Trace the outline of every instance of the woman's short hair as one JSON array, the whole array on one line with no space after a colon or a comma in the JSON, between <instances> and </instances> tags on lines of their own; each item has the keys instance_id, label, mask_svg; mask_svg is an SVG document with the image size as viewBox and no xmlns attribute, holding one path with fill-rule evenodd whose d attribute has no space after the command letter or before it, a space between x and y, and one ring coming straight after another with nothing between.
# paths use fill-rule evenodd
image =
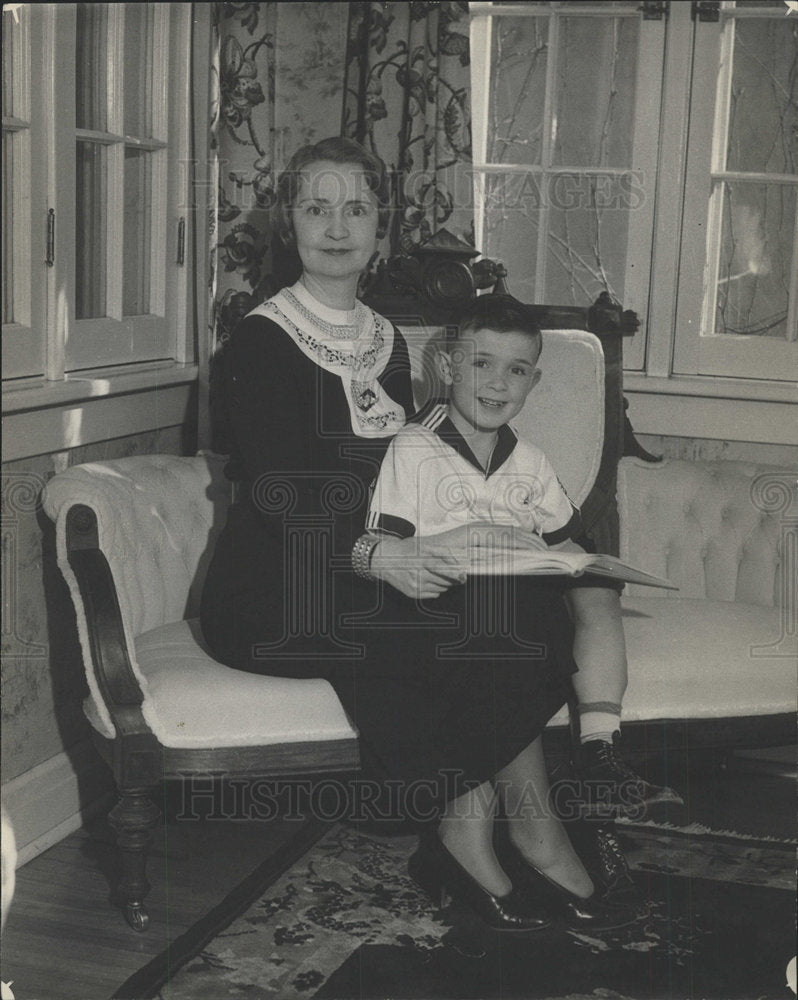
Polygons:
<instances>
[{"instance_id":1,"label":"woman's short hair","mask_svg":"<svg viewBox=\"0 0 798 1000\"><path fill-rule=\"evenodd\" d=\"M343 165L354 164L362 167L370 190L374 193L378 207L378 224L377 235L380 239L388 231L391 195L388 175L384 162L375 154L370 152L354 140L344 137L329 137L316 143L303 146L295 152L284 171L280 174L277 185L277 224L279 236L286 245L293 245L295 238L291 214L299 191L302 171L313 163L327 161Z\"/></svg>"}]
</instances>

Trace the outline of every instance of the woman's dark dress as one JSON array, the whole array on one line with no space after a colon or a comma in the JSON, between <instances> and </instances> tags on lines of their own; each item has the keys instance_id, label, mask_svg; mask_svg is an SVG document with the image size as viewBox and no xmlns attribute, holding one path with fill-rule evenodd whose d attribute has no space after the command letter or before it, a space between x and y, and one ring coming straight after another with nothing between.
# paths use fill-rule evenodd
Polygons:
<instances>
[{"instance_id":1,"label":"woman's dark dress","mask_svg":"<svg viewBox=\"0 0 798 1000\"><path fill-rule=\"evenodd\" d=\"M235 668L266 674L328 678L359 732L364 779L392 780L404 788L404 811L431 799L436 805L493 776L535 738L566 698L566 678L575 668L571 655L572 634L561 594L550 582L472 578L433 601L417 602L389 587L355 577L350 560L353 543L364 531L370 486L389 440L355 437L341 380L310 361L278 325L258 315L244 319L227 346L223 378L234 445L228 474L240 483L238 502L231 507L206 578L201 611L202 630L217 659ZM397 330L392 357L379 381L390 397L411 414L412 398L407 347Z\"/></svg>"}]
</instances>

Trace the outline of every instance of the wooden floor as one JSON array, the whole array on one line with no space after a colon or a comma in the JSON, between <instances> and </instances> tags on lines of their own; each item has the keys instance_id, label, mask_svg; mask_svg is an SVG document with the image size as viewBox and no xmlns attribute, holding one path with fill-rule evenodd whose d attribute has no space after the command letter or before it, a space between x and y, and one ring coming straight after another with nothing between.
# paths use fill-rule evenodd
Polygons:
<instances>
[{"instance_id":1,"label":"wooden floor","mask_svg":"<svg viewBox=\"0 0 798 1000\"><path fill-rule=\"evenodd\" d=\"M18 870L15 900L2 939L3 980L13 980L15 1000L107 1000L127 978L161 952L220 901L251 872L297 834L298 822L276 819L269 821L178 820L176 804L167 802L167 820L153 847L149 868L152 889L147 901L152 922L144 934L134 932L110 901L110 889L118 874L112 834L102 821L73 834ZM689 819L717 829L737 830L755 836L793 837L795 829L794 747L783 752L784 774L793 771L793 778L774 777L772 766L765 770L758 760L695 762L672 771L671 782L687 793Z\"/></svg>"},{"instance_id":2,"label":"wooden floor","mask_svg":"<svg viewBox=\"0 0 798 1000\"><path fill-rule=\"evenodd\" d=\"M152 888L146 900L151 920L144 934L133 931L110 899L110 888L119 876L113 833L102 820L74 833L17 871L15 897L2 940L3 981L13 980L15 1000L107 1000L128 977L160 953L219 902L262 862L270 857L297 833L297 821L188 820L176 818L180 810L167 806L167 820L159 830L148 863L148 876Z\"/></svg>"}]
</instances>

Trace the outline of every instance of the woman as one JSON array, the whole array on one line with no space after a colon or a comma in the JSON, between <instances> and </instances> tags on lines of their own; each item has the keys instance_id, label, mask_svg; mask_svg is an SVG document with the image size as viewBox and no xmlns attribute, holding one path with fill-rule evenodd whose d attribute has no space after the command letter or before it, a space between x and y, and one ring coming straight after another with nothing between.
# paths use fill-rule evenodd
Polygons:
<instances>
[{"instance_id":1,"label":"woman","mask_svg":"<svg viewBox=\"0 0 798 1000\"><path fill-rule=\"evenodd\" d=\"M209 570L202 601L202 628L214 655L234 668L269 674L328 678L359 731L363 768L358 788L377 816L426 819L428 830L411 862L411 874L435 896L450 892L498 929L527 930L547 926L553 913L578 926L616 926L628 916L600 899L560 823L545 806L549 789L539 740L542 727L565 700L564 680L574 669L562 597L552 587L531 585L533 601L519 634L498 635L473 627L473 608L505 599L502 588L476 593L460 572L466 539L461 530L420 540L364 536L368 491L389 440L413 409L408 351L400 332L355 299L357 286L388 223L389 190L383 163L350 140L333 138L299 150L278 182L278 205L285 244L295 246L303 267L300 280L257 308L242 321L228 345L224 379L234 446L228 474L240 483L239 502L232 507ZM494 848L494 817L499 807L507 814L510 835L500 862Z\"/></svg>"}]
</instances>

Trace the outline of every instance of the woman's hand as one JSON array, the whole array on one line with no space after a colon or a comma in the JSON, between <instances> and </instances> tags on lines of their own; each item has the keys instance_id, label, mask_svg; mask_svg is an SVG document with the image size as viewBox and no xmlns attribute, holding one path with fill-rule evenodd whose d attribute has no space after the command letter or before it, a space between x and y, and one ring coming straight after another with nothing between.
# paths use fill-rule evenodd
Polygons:
<instances>
[{"instance_id":1,"label":"woman's hand","mask_svg":"<svg viewBox=\"0 0 798 1000\"><path fill-rule=\"evenodd\" d=\"M466 576L465 567L462 559L444 546L427 545L439 536L429 536L425 538L403 538L385 537L373 551L370 568L373 575L392 586L408 597L420 599L437 598L455 583L464 583Z\"/></svg>"},{"instance_id":2,"label":"woman's hand","mask_svg":"<svg viewBox=\"0 0 798 1000\"><path fill-rule=\"evenodd\" d=\"M509 525L500 525L489 522L473 522L438 534L404 539L387 537L375 548L371 562L371 571L377 578L390 584L407 596L415 598L434 598L445 592L455 583L464 583L470 563L477 550L507 551L512 550L548 549L546 543L533 531Z\"/></svg>"}]
</instances>

